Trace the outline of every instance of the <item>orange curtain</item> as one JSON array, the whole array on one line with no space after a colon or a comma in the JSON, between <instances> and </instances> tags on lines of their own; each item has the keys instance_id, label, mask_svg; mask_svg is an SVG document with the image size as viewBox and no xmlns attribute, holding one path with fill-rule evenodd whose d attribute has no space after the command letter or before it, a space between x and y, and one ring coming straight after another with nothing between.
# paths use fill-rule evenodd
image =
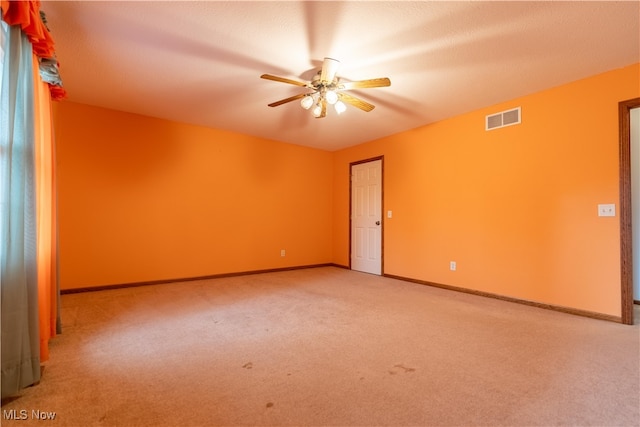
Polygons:
<instances>
[{"instance_id":1,"label":"orange curtain","mask_svg":"<svg viewBox=\"0 0 640 427\"><path fill-rule=\"evenodd\" d=\"M2 20L11 25L18 25L27 36L32 45L33 51L39 58L55 58L54 41L49 31L43 21L40 15L40 0L0 0L0 7L2 10ZM66 91L60 86L47 84L52 99L59 100L66 98ZM39 64L38 59L33 64Z\"/></svg>"},{"instance_id":2,"label":"orange curtain","mask_svg":"<svg viewBox=\"0 0 640 427\"><path fill-rule=\"evenodd\" d=\"M40 16L40 1L36 0L24 1L15 1L2 0L0 4L2 11L2 17L5 22L10 25L19 25L27 36L33 47L34 52L40 57L54 57L54 42Z\"/></svg>"},{"instance_id":3,"label":"orange curtain","mask_svg":"<svg viewBox=\"0 0 640 427\"><path fill-rule=\"evenodd\" d=\"M40 357L41 363L49 359L49 339L56 335L57 299L58 295L57 286L57 250L56 204L54 164L54 150L52 126L51 99L47 84L43 82L36 67L34 67L34 105L35 139L34 143L35 153L36 209L38 282L38 300L40 343ZM34 61L38 62L34 54Z\"/></svg>"}]
</instances>

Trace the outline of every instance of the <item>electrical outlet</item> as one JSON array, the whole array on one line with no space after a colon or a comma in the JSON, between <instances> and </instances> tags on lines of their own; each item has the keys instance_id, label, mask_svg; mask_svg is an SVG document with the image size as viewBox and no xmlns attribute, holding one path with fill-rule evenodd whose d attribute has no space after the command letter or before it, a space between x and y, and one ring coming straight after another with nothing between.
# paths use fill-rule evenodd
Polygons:
<instances>
[{"instance_id":1,"label":"electrical outlet","mask_svg":"<svg viewBox=\"0 0 640 427\"><path fill-rule=\"evenodd\" d=\"M457 267L457 265L456 261L450 261L450 270L452 271L456 271Z\"/></svg>"},{"instance_id":2,"label":"electrical outlet","mask_svg":"<svg viewBox=\"0 0 640 427\"><path fill-rule=\"evenodd\" d=\"M598 216L603 217L615 217L616 213L615 212L615 204L599 204L598 207Z\"/></svg>"},{"instance_id":3,"label":"electrical outlet","mask_svg":"<svg viewBox=\"0 0 640 427\"><path fill-rule=\"evenodd\" d=\"M281 257L285 257L286 253L285 249L281 249L280 254Z\"/></svg>"}]
</instances>

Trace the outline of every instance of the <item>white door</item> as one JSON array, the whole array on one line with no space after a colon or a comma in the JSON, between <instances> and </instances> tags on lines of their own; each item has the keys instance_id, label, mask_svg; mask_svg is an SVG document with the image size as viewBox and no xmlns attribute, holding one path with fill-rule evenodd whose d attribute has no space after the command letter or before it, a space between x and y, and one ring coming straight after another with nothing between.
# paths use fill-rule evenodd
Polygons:
<instances>
[{"instance_id":1,"label":"white door","mask_svg":"<svg viewBox=\"0 0 640 427\"><path fill-rule=\"evenodd\" d=\"M368 162L351 165L351 185L352 189L351 198L351 269L359 271L380 275L382 271L382 241L382 160L376 160Z\"/></svg>"}]
</instances>

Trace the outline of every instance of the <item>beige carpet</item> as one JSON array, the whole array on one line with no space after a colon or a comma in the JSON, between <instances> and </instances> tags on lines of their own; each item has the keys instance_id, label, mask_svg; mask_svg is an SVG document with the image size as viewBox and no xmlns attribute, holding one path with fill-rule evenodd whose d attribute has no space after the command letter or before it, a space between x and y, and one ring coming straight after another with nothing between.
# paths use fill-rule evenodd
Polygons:
<instances>
[{"instance_id":1,"label":"beige carpet","mask_svg":"<svg viewBox=\"0 0 640 427\"><path fill-rule=\"evenodd\" d=\"M215 426L219 425L374 426L636 426L640 425L640 327L591 319L334 268L320 268L67 295L62 297L64 334L54 339L41 384L25 390L22 396L3 405L2 426L54 425L59 426ZM53 421L36 420L34 410L56 413ZM27 420L7 420L23 414Z\"/></svg>"}]
</instances>

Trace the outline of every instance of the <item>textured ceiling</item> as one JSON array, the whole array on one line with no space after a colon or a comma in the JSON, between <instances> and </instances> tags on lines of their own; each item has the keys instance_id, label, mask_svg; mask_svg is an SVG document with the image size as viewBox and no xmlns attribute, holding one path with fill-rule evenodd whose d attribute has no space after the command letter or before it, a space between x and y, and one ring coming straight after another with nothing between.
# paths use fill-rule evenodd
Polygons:
<instances>
[{"instance_id":1,"label":"textured ceiling","mask_svg":"<svg viewBox=\"0 0 640 427\"><path fill-rule=\"evenodd\" d=\"M55 40L63 81L70 101L237 132L331 151L386 136L640 61L640 1L615 2L540 2L354 1L320 2L298 1L174 1L160 2L42 1L42 7ZM367 113L351 106L340 117L330 110L326 118L316 119L296 101L270 109L267 104L300 93L304 88L258 78L263 72L294 79L310 80L326 56L342 61L338 76L349 81L389 76L391 87L352 90L352 94L377 106Z\"/></svg>"}]
</instances>

